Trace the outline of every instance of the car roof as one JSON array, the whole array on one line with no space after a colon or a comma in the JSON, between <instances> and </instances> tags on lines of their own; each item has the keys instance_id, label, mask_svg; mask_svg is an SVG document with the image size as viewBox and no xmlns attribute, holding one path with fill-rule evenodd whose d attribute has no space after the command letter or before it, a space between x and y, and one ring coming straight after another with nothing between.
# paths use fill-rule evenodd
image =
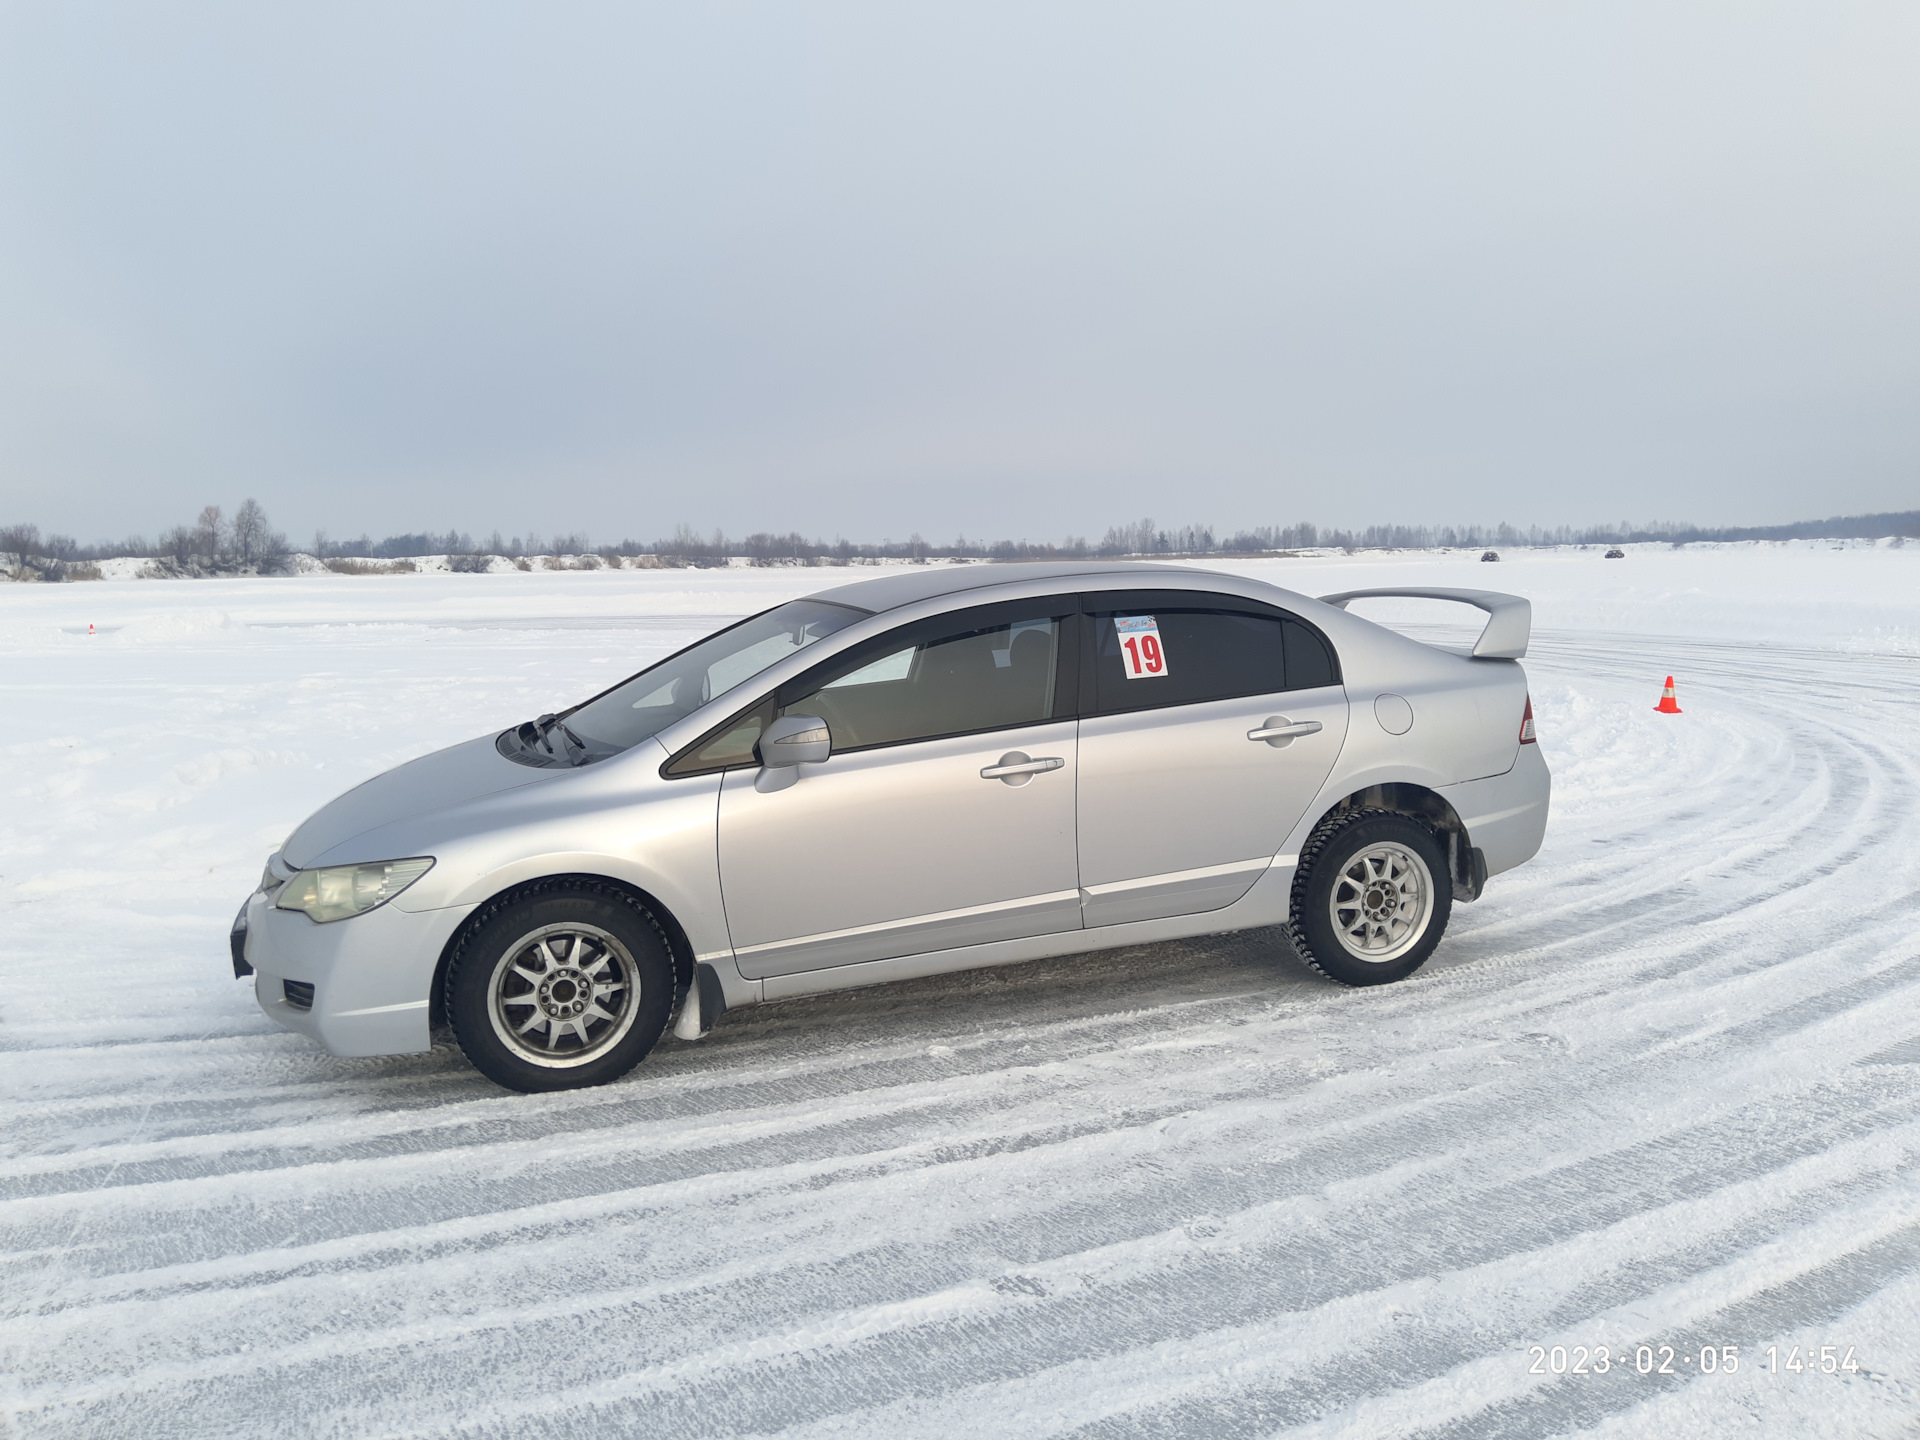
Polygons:
<instances>
[{"instance_id":1,"label":"car roof","mask_svg":"<svg viewBox=\"0 0 1920 1440\"><path fill-rule=\"evenodd\" d=\"M1116 581L1124 585L1128 576L1181 575L1202 579L1219 579L1215 572L1189 567L1143 562L1052 562L947 564L919 567L816 592L808 598L862 608L876 613L956 593L1004 585L1060 579L1066 582L1064 588L1112 588Z\"/></svg>"}]
</instances>

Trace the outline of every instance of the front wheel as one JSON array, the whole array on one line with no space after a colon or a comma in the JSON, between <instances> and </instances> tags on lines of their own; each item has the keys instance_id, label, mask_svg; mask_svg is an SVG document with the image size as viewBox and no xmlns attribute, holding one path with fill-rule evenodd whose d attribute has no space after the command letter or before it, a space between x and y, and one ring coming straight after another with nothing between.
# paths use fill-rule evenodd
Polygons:
<instances>
[{"instance_id":1,"label":"front wheel","mask_svg":"<svg viewBox=\"0 0 1920 1440\"><path fill-rule=\"evenodd\" d=\"M1345 986L1369 986L1400 980L1416 971L1436 948L1449 920L1452 899L1450 877L1440 845L1430 829L1405 815L1383 810L1365 809L1337 816L1321 826L1303 849L1293 888L1289 933L1301 958L1319 973Z\"/></svg>"},{"instance_id":2,"label":"front wheel","mask_svg":"<svg viewBox=\"0 0 1920 1440\"><path fill-rule=\"evenodd\" d=\"M447 1011L461 1048L476 1068L498 1083L524 1093L600 1085L623 1076L651 1050L665 1028L675 997L675 969L667 943L653 917L622 892L583 884L531 893L501 905L464 938L446 976Z\"/></svg>"}]
</instances>

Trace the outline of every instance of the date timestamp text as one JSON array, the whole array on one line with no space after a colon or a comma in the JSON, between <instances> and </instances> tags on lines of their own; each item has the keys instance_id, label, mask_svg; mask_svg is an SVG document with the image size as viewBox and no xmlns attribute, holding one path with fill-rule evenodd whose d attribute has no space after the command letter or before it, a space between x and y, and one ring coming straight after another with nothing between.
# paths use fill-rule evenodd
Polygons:
<instances>
[{"instance_id":1,"label":"date timestamp text","mask_svg":"<svg viewBox=\"0 0 1920 1440\"><path fill-rule=\"evenodd\" d=\"M1527 1346L1528 1374L1566 1376L1606 1375L1620 1370L1640 1375L1737 1374L1744 1368L1740 1345L1730 1344L1681 1347L1665 1344L1642 1344L1632 1347L1541 1345ZM1768 1345L1752 1368L1771 1375L1852 1374L1860 1372L1855 1346L1832 1344L1802 1346Z\"/></svg>"}]
</instances>

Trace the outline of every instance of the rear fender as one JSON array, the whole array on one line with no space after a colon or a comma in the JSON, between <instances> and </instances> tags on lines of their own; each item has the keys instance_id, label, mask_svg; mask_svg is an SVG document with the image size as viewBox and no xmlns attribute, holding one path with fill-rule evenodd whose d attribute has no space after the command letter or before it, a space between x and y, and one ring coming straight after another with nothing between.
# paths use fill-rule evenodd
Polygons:
<instances>
[{"instance_id":1,"label":"rear fender","mask_svg":"<svg viewBox=\"0 0 1920 1440\"><path fill-rule=\"evenodd\" d=\"M1327 820L1355 809L1370 808L1406 815L1431 828L1447 857L1453 900L1470 903L1480 897L1488 874L1482 853L1471 845L1465 826L1452 805L1432 788L1411 782L1394 781L1373 784L1351 792L1323 810L1296 835L1295 851L1304 846L1307 838Z\"/></svg>"}]
</instances>

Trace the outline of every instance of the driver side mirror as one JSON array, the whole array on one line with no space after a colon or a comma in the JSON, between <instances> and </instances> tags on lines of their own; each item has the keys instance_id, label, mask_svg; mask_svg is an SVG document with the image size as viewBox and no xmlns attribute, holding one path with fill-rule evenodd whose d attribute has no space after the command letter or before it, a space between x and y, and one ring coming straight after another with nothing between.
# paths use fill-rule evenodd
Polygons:
<instances>
[{"instance_id":1,"label":"driver side mirror","mask_svg":"<svg viewBox=\"0 0 1920 1440\"><path fill-rule=\"evenodd\" d=\"M755 783L755 788L763 793L785 789L799 779L798 766L804 763L818 763L828 759L832 751L831 732L826 722L818 717L799 715L787 715L773 721L763 734L756 748L763 768Z\"/></svg>"}]
</instances>

